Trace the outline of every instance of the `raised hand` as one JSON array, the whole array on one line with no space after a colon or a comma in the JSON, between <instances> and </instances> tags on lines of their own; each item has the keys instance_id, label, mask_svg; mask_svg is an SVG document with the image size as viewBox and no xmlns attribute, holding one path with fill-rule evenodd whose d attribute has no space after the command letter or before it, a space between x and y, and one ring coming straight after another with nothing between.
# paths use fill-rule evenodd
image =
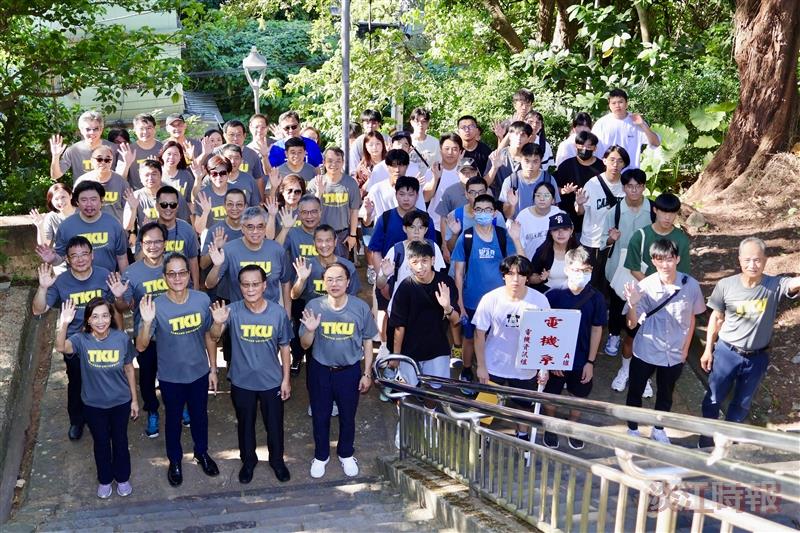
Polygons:
<instances>
[{"instance_id":1,"label":"raised hand","mask_svg":"<svg viewBox=\"0 0 800 533\"><path fill-rule=\"evenodd\" d=\"M156 307L151 294L146 294L148 295L143 296L140 302L139 309L140 313L140 317L142 321L148 323L152 323L155 318L156 312Z\"/></svg>"},{"instance_id":2,"label":"raised hand","mask_svg":"<svg viewBox=\"0 0 800 533\"><path fill-rule=\"evenodd\" d=\"M322 314L316 315L309 309L307 308L303 310L303 312L300 321L305 327L308 331L312 332L316 330L319 326L321 322Z\"/></svg>"},{"instance_id":3,"label":"raised hand","mask_svg":"<svg viewBox=\"0 0 800 533\"><path fill-rule=\"evenodd\" d=\"M645 124L645 122L641 114L637 113L632 113L630 114L632 123L637 126L641 126Z\"/></svg>"},{"instance_id":4,"label":"raised hand","mask_svg":"<svg viewBox=\"0 0 800 533\"><path fill-rule=\"evenodd\" d=\"M280 215L281 227L288 229L294 226L296 222L297 218L290 207L284 206L280 211Z\"/></svg>"},{"instance_id":5,"label":"raised hand","mask_svg":"<svg viewBox=\"0 0 800 533\"><path fill-rule=\"evenodd\" d=\"M269 195L263 205L267 212L269 216L273 217L277 217L279 209L279 205L277 199Z\"/></svg>"},{"instance_id":6,"label":"raised hand","mask_svg":"<svg viewBox=\"0 0 800 533\"><path fill-rule=\"evenodd\" d=\"M221 249L227 241L228 237L223 227L219 226L214 230L213 237L213 244L219 249Z\"/></svg>"},{"instance_id":7,"label":"raised hand","mask_svg":"<svg viewBox=\"0 0 800 533\"><path fill-rule=\"evenodd\" d=\"M139 203L138 199L135 195L133 190L127 187L123 193L123 197L126 203L132 211L136 211L139 207Z\"/></svg>"},{"instance_id":8,"label":"raised hand","mask_svg":"<svg viewBox=\"0 0 800 533\"><path fill-rule=\"evenodd\" d=\"M273 138L278 139L282 138L283 136L283 132L279 125L275 124L271 124L268 128L270 133Z\"/></svg>"},{"instance_id":9,"label":"raised hand","mask_svg":"<svg viewBox=\"0 0 800 533\"><path fill-rule=\"evenodd\" d=\"M543 270L539 276L541 282L545 282L549 277L549 271L547 270Z\"/></svg>"},{"instance_id":10,"label":"raised hand","mask_svg":"<svg viewBox=\"0 0 800 533\"><path fill-rule=\"evenodd\" d=\"M55 157L60 157L64 150L63 137L57 134L50 137L49 143L51 155Z\"/></svg>"},{"instance_id":11,"label":"raised hand","mask_svg":"<svg viewBox=\"0 0 800 533\"><path fill-rule=\"evenodd\" d=\"M614 242L615 242L620 238L621 234L620 230L616 228L610 228L609 233L609 239Z\"/></svg>"},{"instance_id":12,"label":"raised hand","mask_svg":"<svg viewBox=\"0 0 800 533\"><path fill-rule=\"evenodd\" d=\"M432 174L435 180L437 180L441 178L442 172L441 162L437 161L437 162L433 163L430 168Z\"/></svg>"},{"instance_id":13,"label":"raised hand","mask_svg":"<svg viewBox=\"0 0 800 533\"><path fill-rule=\"evenodd\" d=\"M498 143L503 140L506 134L506 129L503 124L503 120L496 120L492 125L492 130L497 138Z\"/></svg>"},{"instance_id":14,"label":"raised hand","mask_svg":"<svg viewBox=\"0 0 800 533\"><path fill-rule=\"evenodd\" d=\"M453 213L447 214L446 221L447 227L453 235L459 235L461 231L461 224L458 220Z\"/></svg>"},{"instance_id":15,"label":"raised hand","mask_svg":"<svg viewBox=\"0 0 800 533\"><path fill-rule=\"evenodd\" d=\"M219 324L223 324L227 322L230 312L230 308L226 306L224 301L219 300L211 304L210 308L212 315L213 321Z\"/></svg>"},{"instance_id":16,"label":"raised hand","mask_svg":"<svg viewBox=\"0 0 800 533\"><path fill-rule=\"evenodd\" d=\"M47 289L52 286L55 282L57 277L54 272L52 265L47 263L43 263L37 269L39 285L42 289Z\"/></svg>"},{"instance_id":17,"label":"raised hand","mask_svg":"<svg viewBox=\"0 0 800 533\"><path fill-rule=\"evenodd\" d=\"M62 325L66 327L74 320L76 313L76 308L74 304L70 298L62 303L61 310L60 318L59 319Z\"/></svg>"},{"instance_id":18,"label":"raised hand","mask_svg":"<svg viewBox=\"0 0 800 533\"><path fill-rule=\"evenodd\" d=\"M388 257L383 257L381 261L380 268L382 273L387 279L394 273L395 267L394 261Z\"/></svg>"},{"instance_id":19,"label":"raised hand","mask_svg":"<svg viewBox=\"0 0 800 533\"><path fill-rule=\"evenodd\" d=\"M506 195L506 200L510 205L515 207L518 203L519 196L516 190L512 188L509 188Z\"/></svg>"},{"instance_id":20,"label":"raised hand","mask_svg":"<svg viewBox=\"0 0 800 533\"><path fill-rule=\"evenodd\" d=\"M509 237L513 240L519 240L521 236L521 223L515 220L509 223L507 229Z\"/></svg>"},{"instance_id":21,"label":"raised hand","mask_svg":"<svg viewBox=\"0 0 800 533\"><path fill-rule=\"evenodd\" d=\"M275 195L282 181L282 177L281 177L277 167L272 167L269 172L269 179L270 189L274 196Z\"/></svg>"},{"instance_id":22,"label":"raised hand","mask_svg":"<svg viewBox=\"0 0 800 533\"><path fill-rule=\"evenodd\" d=\"M254 138L253 143L255 146L257 151L261 156L266 157L268 156L270 149L270 145L266 141L262 141Z\"/></svg>"},{"instance_id":23,"label":"raised hand","mask_svg":"<svg viewBox=\"0 0 800 533\"><path fill-rule=\"evenodd\" d=\"M450 289L446 283L442 282L438 282L438 289L435 293L435 297L442 308L446 310L451 304Z\"/></svg>"},{"instance_id":24,"label":"raised hand","mask_svg":"<svg viewBox=\"0 0 800 533\"><path fill-rule=\"evenodd\" d=\"M38 256L46 263L51 264L58 260L58 256L55 251L53 247L44 245L37 245L35 249Z\"/></svg>"},{"instance_id":25,"label":"raised hand","mask_svg":"<svg viewBox=\"0 0 800 533\"><path fill-rule=\"evenodd\" d=\"M223 248L217 247L215 242L212 242L209 247L209 256L211 259L214 266L221 266L224 262L225 256Z\"/></svg>"},{"instance_id":26,"label":"raised hand","mask_svg":"<svg viewBox=\"0 0 800 533\"><path fill-rule=\"evenodd\" d=\"M185 156L188 160L193 160L195 155L195 146L187 137L184 141L183 145Z\"/></svg>"},{"instance_id":27,"label":"raised hand","mask_svg":"<svg viewBox=\"0 0 800 533\"><path fill-rule=\"evenodd\" d=\"M106 281L109 288L116 298L122 298L129 286L129 281L127 280L122 284L121 275L117 272L110 273Z\"/></svg>"},{"instance_id":28,"label":"raised hand","mask_svg":"<svg viewBox=\"0 0 800 533\"><path fill-rule=\"evenodd\" d=\"M120 159L124 162L126 169L133 165L136 160L136 149L131 147L129 143L123 143L119 146L118 151Z\"/></svg>"},{"instance_id":29,"label":"raised hand","mask_svg":"<svg viewBox=\"0 0 800 533\"><path fill-rule=\"evenodd\" d=\"M325 191L325 174L318 174L314 179L316 190L318 195L322 195Z\"/></svg>"},{"instance_id":30,"label":"raised hand","mask_svg":"<svg viewBox=\"0 0 800 533\"><path fill-rule=\"evenodd\" d=\"M32 222L37 228L41 229L44 225L45 217L35 207L29 211L29 216Z\"/></svg>"},{"instance_id":31,"label":"raised hand","mask_svg":"<svg viewBox=\"0 0 800 533\"><path fill-rule=\"evenodd\" d=\"M200 139L201 149L202 150L201 155L205 155L210 154L213 150L212 142L210 138L205 136Z\"/></svg>"},{"instance_id":32,"label":"raised hand","mask_svg":"<svg viewBox=\"0 0 800 533\"><path fill-rule=\"evenodd\" d=\"M293 266L297 274L298 278L302 280L306 280L310 277L311 273L311 267L310 262L306 261L305 257L300 256L293 261Z\"/></svg>"},{"instance_id":33,"label":"raised hand","mask_svg":"<svg viewBox=\"0 0 800 533\"><path fill-rule=\"evenodd\" d=\"M497 169L499 164L500 158L500 152L499 150L495 150L490 153L488 158L492 169ZM498 140L502 140L502 137L498 137Z\"/></svg>"},{"instance_id":34,"label":"raised hand","mask_svg":"<svg viewBox=\"0 0 800 533\"><path fill-rule=\"evenodd\" d=\"M211 200L207 194L203 192L198 192L196 199L198 203L201 208L204 215L210 213L212 208Z\"/></svg>"},{"instance_id":35,"label":"raised hand","mask_svg":"<svg viewBox=\"0 0 800 533\"><path fill-rule=\"evenodd\" d=\"M422 170L420 170L415 177L417 177L416 178L420 185L420 191L426 182L425 175L425 174Z\"/></svg>"},{"instance_id":36,"label":"raised hand","mask_svg":"<svg viewBox=\"0 0 800 533\"><path fill-rule=\"evenodd\" d=\"M370 216L374 213L374 208L375 206L374 201L370 198L372 197L366 196L368 197L365 197L363 202L364 208L366 213Z\"/></svg>"},{"instance_id":37,"label":"raised hand","mask_svg":"<svg viewBox=\"0 0 800 533\"><path fill-rule=\"evenodd\" d=\"M588 202L589 198L588 192L585 189L581 188L576 191L576 197L575 202L579 205L584 205Z\"/></svg>"},{"instance_id":38,"label":"raised hand","mask_svg":"<svg viewBox=\"0 0 800 533\"><path fill-rule=\"evenodd\" d=\"M580 188L574 183L570 182L561 187L560 193L563 195L570 194L575 192Z\"/></svg>"},{"instance_id":39,"label":"raised hand","mask_svg":"<svg viewBox=\"0 0 800 533\"><path fill-rule=\"evenodd\" d=\"M623 294L625 299L630 307L634 307L641 301L642 294L639 287L637 282L632 281L625 284Z\"/></svg>"}]
</instances>

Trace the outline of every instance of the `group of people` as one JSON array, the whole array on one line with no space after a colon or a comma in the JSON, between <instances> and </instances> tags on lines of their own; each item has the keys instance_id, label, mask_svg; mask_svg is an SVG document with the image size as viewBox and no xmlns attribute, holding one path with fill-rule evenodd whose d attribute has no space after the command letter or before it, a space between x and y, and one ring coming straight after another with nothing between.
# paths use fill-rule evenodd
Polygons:
<instances>
[{"instance_id":1,"label":"group of people","mask_svg":"<svg viewBox=\"0 0 800 533\"><path fill-rule=\"evenodd\" d=\"M259 405L267 436L270 466L279 482L291 479L284 460L284 402L291 397L293 379L305 364L315 447L309 475L322 478L330 458L331 417L339 416L338 458L347 477L359 474L354 445L358 397L372 389L373 341L379 356L395 352L415 359L424 374L449 378L455 362L461 367L460 379L531 389L546 381L545 392L589 397L604 328L609 329L603 351L609 356L623 355L612 389L627 392L627 405L638 406L653 393L650 377L656 375L656 410L670 410L673 390L687 356L697 316L707 309L698 283L689 274L689 239L675 224L681 201L671 193L645 198L646 175L638 168L643 144L656 148L660 141L641 115L627 112L627 94L618 88L609 92L609 113L593 123L588 113L577 114L570 135L553 154L531 92L523 89L513 95L514 116L493 126L499 145L494 151L482 141L478 120L469 114L458 118L455 132L429 135L430 111L417 107L410 116L410 130L383 134L381 113L367 109L346 147L329 146L291 110L281 115L276 126L258 113L245 124L234 119L197 140L188 138L183 115L168 115L163 124L169 139L157 141L155 118L141 114L133 119L134 142L126 134L103 140L104 119L97 112L84 112L77 122L83 139L67 147L59 134L50 138L52 186L47 193L48 213L30 212L38 231L39 287L32 302L34 315L61 309L56 347L65 357L68 380L69 439L80 439L87 424L93 436L99 498L132 493L126 424L146 412L146 436L159 437L162 401L169 484L182 484L182 426L191 428L194 459L209 477L220 472L208 449L207 393L218 390L217 350L222 349L237 425L241 463L239 482L250 483L256 467L256 421ZM739 247L742 274L721 280L708 303L713 310L702 365L712 375L702 414L715 419L731 386L736 388L727 419L743 421L765 368L777 301L800 291L800 279L763 275L767 249L762 241L750 237ZM581 315L572 370L552 373L517 368L519 320L527 309L580 309ZM372 296L362 300L356 265L364 255ZM543 444L557 449L560 436L545 431ZM665 430L655 427L650 438L668 444ZM132 314L133 339L122 328L127 313ZM581 450L583 442L569 437L569 447ZM517 436L528 439L527 427L518 427ZM71 170L74 188L61 179ZM351 173L345 167L345 150L349 150Z\"/></svg>"}]
</instances>

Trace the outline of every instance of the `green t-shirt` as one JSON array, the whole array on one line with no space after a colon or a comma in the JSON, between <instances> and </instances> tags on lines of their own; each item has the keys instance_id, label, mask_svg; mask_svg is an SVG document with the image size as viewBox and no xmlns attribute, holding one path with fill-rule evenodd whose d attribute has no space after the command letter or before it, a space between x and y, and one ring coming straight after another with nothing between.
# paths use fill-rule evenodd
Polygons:
<instances>
[{"instance_id":1,"label":"green t-shirt","mask_svg":"<svg viewBox=\"0 0 800 533\"><path fill-rule=\"evenodd\" d=\"M647 265L646 276L656 272L656 270L650 258L649 251L650 246L656 241L662 238L666 238L672 241L677 245L679 254L679 262L677 266L678 271L683 273L690 274L689 238L683 231L676 227L667 235L659 235L653 229L651 224L638 230L632 235L628 244L624 267L632 271L641 271L641 261ZM644 243L641 242L644 235Z\"/></svg>"}]
</instances>

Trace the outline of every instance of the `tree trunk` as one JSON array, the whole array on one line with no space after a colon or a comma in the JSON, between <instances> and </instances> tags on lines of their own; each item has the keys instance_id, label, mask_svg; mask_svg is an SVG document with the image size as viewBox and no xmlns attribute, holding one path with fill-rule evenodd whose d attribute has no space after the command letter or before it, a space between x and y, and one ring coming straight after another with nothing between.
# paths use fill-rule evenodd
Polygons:
<instances>
[{"instance_id":1,"label":"tree trunk","mask_svg":"<svg viewBox=\"0 0 800 533\"><path fill-rule=\"evenodd\" d=\"M737 0L734 20L735 28L734 58L737 64L740 81L739 102L734 112L725 140L699 179L689 190L687 195L690 200L698 200L724 191L727 196L735 196L747 186L753 178L759 178L770 157L779 151L787 149L796 123L798 106L797 69L800 47L800 13L795 0Z\"/></svg>"},{"instance_id":2,"label":"tree trunk","mask_svg":"<svg viewBox=\"0 0 800 533\"><path fill-rule=\"evenodd\" d=\"M640 3L636 3L635 6L636 11L639 22L639 27L641 35L641 39L643 43L651 43L652 41L650 17L647 8Z\"/></svg>"},{"instance_id":3,"label":"tree trunk","mask_svg":"<svg viewBox=\"0 0 800 533\"><path fill-rule=\"evenodd\" d=\"M576 21L571 21L567 12L567 8L572 5L578 3L578 0L556 0L560 17L560 26L559 30L561 35L561 40L562 44L565 49L570 49L575 40L576 39L579 27Z\"/></svg>"},{"instance_id":4,"label":"tree trunk","mask_svg":"<svg viewBox=\"0 0 800 533\"><path fill-rule=\"evenodd\" d=\"M540 0L539 4L538 21L538 37L540 42L545 43L551 43L553 39L555 24L555 0Z\"/></svg>"},{"instance_id":5,"label":"tree trunk","mask_svg":"<svg viewBox=\"0 0 800 533\"><path fill-rule=\"evenodd\" d=\"M515 53L519 53L523 51L525 46L521 39L513 27L503 11L498 0L483 0L483 4L487 9L492 19L490 25L503 39L508 47Z\"/></svg>"}]
</instances>

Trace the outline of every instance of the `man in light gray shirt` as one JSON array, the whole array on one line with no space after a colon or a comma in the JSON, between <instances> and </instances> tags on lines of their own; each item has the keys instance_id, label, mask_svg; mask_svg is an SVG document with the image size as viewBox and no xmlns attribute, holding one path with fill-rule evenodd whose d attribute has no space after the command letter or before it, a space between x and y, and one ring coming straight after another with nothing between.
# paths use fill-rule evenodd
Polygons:
<instances>
[{"instance_id":1,"label":"man in light gray shirt","mask_svg":"<svg viewBox=\"0 0 800 533\"><path fill-rule=\"evenodd\" d=\"M625 285L626 313L629 327L640 326L633 343L633 357L630 364L629 385L626 406L642 407L642 396L648 379L656 372L656 395L655 410L671 411L673 391L687 357L695 326L696 315L703 313L706 308L701 290L697 281L687 274L678 274L677 267L679 256L677 245L669 239L659 239L650 246L649 254L658 271L637 283L631 282ZM654 426L651 438L659 442L669 444L669 439L662 426ZM628 435L639 436L638 423L628 422Z\"/></svg>"}]
</instances>

